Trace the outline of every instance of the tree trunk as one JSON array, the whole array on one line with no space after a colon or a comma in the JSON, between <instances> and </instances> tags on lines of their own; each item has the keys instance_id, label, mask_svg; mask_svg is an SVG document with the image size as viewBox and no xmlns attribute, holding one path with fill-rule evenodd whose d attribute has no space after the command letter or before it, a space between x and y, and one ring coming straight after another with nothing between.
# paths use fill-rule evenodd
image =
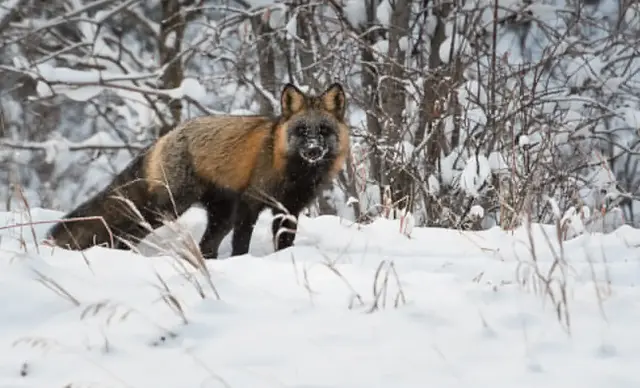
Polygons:
<instances>
[{"instance_id":1,"label":"tree trunk","mask_svg":"<svg viewBox=\"0 0 640 388\"><path fill-rule=\"evenodd\" d=\"M279 94L277 93L275 55L273 45L273 39L271 35L273 31L263 19L263 15L258 15L251 18L252 28L255 34L257 52L258 56L259 74L260 81L262 88L271 93L278 99ZM272 115L275 113L273 107L268 99L258 91L257 96L260 102L260 114L267 115Z\"/></svg>"},{"instance_id":2,"label":"tree trunk","mask_svg":"<svg viewBox=\"0 0 640 388\"><path fill-rule=\"evenodd\" d=\"M182 49L182 43L184 36L185 22L184 17L180 10L181 5L179 0L162 0L162 20L160 26L160 39L159 46L161 63L164 68L164 72L161 78L162 88L175 88L179 87L183 80L183 74L182 59L178 56ZM172 99L165 97L168 106L171 113L172 123L164 126L160 131L160 136L165 134L181 121L182 103L182 99Z\"/></svg>"},{"instance_id":3,"label":"tree trunk","mask_svg":"<svg viewBox=\"0 0 640 388\"><path fill-rule=\"evenodd\" d=\"M388 36L388 55L384 65L384 75L387 76L381 84L381 103L386 126L385 130L388 146L400 146L406 127L402 116L406 106L406 98L405 87L401 80L406 80L406 71L405 66L406 51L400 47L400 39L407 36L411 11L411 0L396 0L393 5ZM401 201L398 206L412 210L413 196L413 179L403 166L407 161L403 156L398 161L397 165L393 165L387 173L390 177L391 192L393 201Z\"/></svg>"}]
</instances>

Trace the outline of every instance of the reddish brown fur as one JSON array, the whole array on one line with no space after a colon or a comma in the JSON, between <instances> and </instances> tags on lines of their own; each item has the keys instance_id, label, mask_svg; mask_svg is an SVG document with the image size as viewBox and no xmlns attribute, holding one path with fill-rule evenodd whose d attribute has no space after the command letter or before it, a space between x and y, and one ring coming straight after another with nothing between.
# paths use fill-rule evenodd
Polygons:
<instances>
[{"instance_id":1,"label":"reddish brown fur","mask_svg":"<svg viewBox=\"0 0 640 388\"><path fill-rule=\"evenodd\" d=\"M186 148L193 164L196 175L208 182L230 190L241 192L247 188L250 182L252 174L273 127L273 119L261 116L205 116L188 121L178 128L159 139L146 161L146 169L147 179L163 181L166 174L167 164L176 163L165 148L178 145ZM187 140L180 141L179 136ZM274 149L274 155L279 153Z\"/></svg>"}]
</instances>

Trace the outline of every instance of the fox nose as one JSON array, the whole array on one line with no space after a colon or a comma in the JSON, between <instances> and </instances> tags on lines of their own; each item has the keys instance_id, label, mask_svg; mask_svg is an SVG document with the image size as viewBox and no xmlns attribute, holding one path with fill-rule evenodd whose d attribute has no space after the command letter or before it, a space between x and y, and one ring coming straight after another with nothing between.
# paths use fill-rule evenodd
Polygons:
<instances>
[{"instance_id":1,"label":"fox nose","mask_svg":"<svg viewBox=\"0 0 640 388\"><path fill-rule=\"evenodd\" d=\"M320 146L314 145L308 148L307 148L306 152L305 152L310 159L319 159L322 155L322 149Z\"/></svg>"}]
</instances>

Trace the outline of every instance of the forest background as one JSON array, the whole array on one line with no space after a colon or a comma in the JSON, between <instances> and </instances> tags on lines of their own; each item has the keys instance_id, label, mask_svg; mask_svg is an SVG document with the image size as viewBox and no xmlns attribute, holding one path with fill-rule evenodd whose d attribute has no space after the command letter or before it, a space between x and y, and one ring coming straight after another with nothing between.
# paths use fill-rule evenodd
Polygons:
<instances>
[{"instance_id":1,"label":"forest background","mask_svg":"<svg viewBox=\"0 0 640 388\"><path fill-rule=\"evenodd\" d=\"M640 60L640 5L630 0L288 0L67 0L63 1L4 0L0 8L0 176L0 204L7 210L17 206L20 191L31 205L67 211L102 188L140 150L180 122L201 114L278 114L280 89L289 81L309 92L319 92L331 82L342 82L347 92L353 151L342 174L309 211L309 215L332 214L363 222L377 216L407 218L413 225L482 230L497 225L509 230L527 219L540 223L562 222L566 238L586 231L610 231L624 223L640 227Z\"/></svg>"}]
</instances>

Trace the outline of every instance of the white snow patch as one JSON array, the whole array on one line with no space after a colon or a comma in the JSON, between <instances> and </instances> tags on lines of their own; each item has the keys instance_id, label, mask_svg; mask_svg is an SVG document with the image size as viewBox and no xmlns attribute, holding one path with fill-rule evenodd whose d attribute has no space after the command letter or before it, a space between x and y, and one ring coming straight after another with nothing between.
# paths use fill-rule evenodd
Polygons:
<instances>
[{"instance_id":1,"label":"white snow patch","mask_svg":"<svg viewBox=\"0 0 640 388\"><path fill-rule=\"evenodd\" d=\"M478 189L484 184L491 174L491 168L488 159L482 155L470 157L463 170L460 179L460 187L471 196L476 197L479 195Z\"/></svg>"},{"instance_id":2,"label":"white snow patch","mask_svg":"<svg viewBox=\"0 0 640 388\"><path fill-rule=\"evenodd\" d=\"M76 144L80 146L91 147L115 147L122 146L122 141L116 138L108 132L101 131L93 134L81 142Z\"/></svg>"},{"instance_id":3,"label":"white snow patch","mask_svg":"<svg viewBox=\"0 0 640 388\"><path fill-rule=\"evenodd\" d=\"M442 184L447 185L451 185L453 184L458 172L456 170L456 162L459 156L459 149L454 149L452 152L441 160L441 172L440 176Z\"/></svg>"},{"instance_id":4,"label":"white snow patch","mask_svg":"<svg viewBox=\"0 0 640 388\"><path fill-rule=\"evenodd\" d=\"M434 35L437 27L438 19L433 13L429 13L425 22L426 32L427 36L431 39Z\"/></svg>"},{"instance_id":5,"label":"white snow patch","mask_svg":"<svg viewBox=\"0 0 640 388\"><path fill-rule=\"evenodd\" d=\"M39 97L44 98L50 97L54 95L54 92L50 85L45 82L38 80L36 86L36 90L38 94Z\"/></svg>"},{"instance_id":6,"label":"white snow patch","mask_svg":"<svg viewBox=\"0 0 640 388\"><path fill-rule=\"evenodd\" d=\"M94 98L104 90L104 88L99 86L91 86L69 87L64 87L59 85L53 88L57 93L61 93L65 95L72 100L81 102L88 101Z\"/></svg>"},{"instance_id":7,"label":"white snow patch","mask_svg":"<svg viewBox=\"0 0 640 388\"><path fill-rule=\"evenodd\" d=\"M270 8L269 13L269 18L268 22L270 27L275 30L285 27L286 23L286 10L284 5L277 4L279 6L274 6Z\"/></svg>"},{"instance_id":8,"label":"white snow patch","mask_svg":"<svg viewBox=\"0 0 640 388\"><path fill-rule=\"evenodd\" d=\"M297 35L297 16L295 13L286 24L285 29L287 33L287 38L296 37Z\"/></svg>"},{"instance_id":9,"label":"white snow patch","mask_svg":"<svg viewBox=\"0 0 640 388\"><path fill-rule=\"evenodd\" d=\"M436 387L544 387L638 386L640 378L636 372L640 357L640 341L634 340L640 320L640 295L638 265L640 231L625 226L608 235L586 234L566 242L561 251L552 236L550 249L542 232L554 236L553 226L532 225L536 259L531 257L526 228L469 232L436 228L413 228L410 239L399 231L399 220L378 220L368 225L353 224L328 215L311 219L302 216L295 247L274 254L270 246L270 217L259 218L249 255L205 262L221 300L217 300L202 274L189 268L186 277L171 256L144 257L133 253L95 247L80 253L40 246L37 254L29 227L0 228L0 304L3 308L0 326L0 373L3 386L40 388L69 386L202 387L207 386L254 387L423 387L426 381ZM570 337L558 322L555 307L544 294L532 268L537 265L544 275L552 265L554 252L563 252L572 270L556 271L554 277L567 276L567 297L571 318ZM30 221L25 213L0 213L0 226ZM33 221L57 219L62 213L33 208ZM59 285L74 301L39 283L37 272ZM50 224L35 224L36 239L42 239ZM180 304L181 314L160 299L163 295ZM602 300L594 287L606 287L607 297ZM223 255L229 255L229 237L225 238ZM200 281L203 297L190 281Z\"/></svg>"},{"instance_id":10,"label":"white snow patch","mask_svg":"<svg viewBox=\"0 0 640 388\"><path fill-rule=\"evenodd\" d=\"M164 41L165 47L172 48L175 46L176 42L176 35L175 31L170 31L165 38L165 43Z\"/></svg>"},{"instance_id":11,"label":"white snow patch","mask_svg":"<svg viewBox=\"0 0 640 388\"><path fill-rule=\"evenodd\" d=\"M409 47L409 41L407 36L403 36L398 40L399 50L400 50L404 52L408 51Z\"/></svg>"},{"instance_id":12,"label":"white snow patch","mask_svg":"<svg viewBox=\"0 0 640 388\"><path fill-rule=\"evenodd\" d=\"M633 128L640 129L640 110L626 107L624 108L620 108L617 113L621 115L626 123Z\"/></svg>"},{"instance_id":13,"label":"white snow patch","mask_svg":"<svg viewBox=\"0 0 640 388\"><path fill-rule=\"evenodd\" d=\"M518 138L518 143L519 147L525 147L530 144L530 140L528 136L526 135L520 135Z\"/></svg>"},{"instance_id":14,"label":"white snow patch","mask_svg":"<svg viewBox=\"0 0 640 388\"><path fill-rule=\"evenodd\" d=\"M392 14L393 10L389 0L382 0L376 9L376 17L382 26L386 27L390 26Z\"/></svg>"},{"instance_id":15,"label":"white snow patch","mask_svg":"<svg viewBox=\"0 0 640 388\"><path fill-rule=\"evenodd\" d=\"M603 83L603 87L604 86L613 92L618 92L619 86L627 81L624 77L608 77L610 78L605 79Z\"/></svg>"},{"instance_id":16,"label":"white snow patch","mask_svg":"<svg viewBox=\"0 0 640 388\"><path fill-rule=\"evenodd\" d=\"M396 152L400 153L402 155L401 160L405 162L408 162L413 154L415 150L415 146L410 142L405 140L397 142L394 147Z\"/></svg>"},{"instance_id":17,"label":"white snow patch","mask_svg":"<svg viewBox=\"0 0 640 388\"><path fill-rule=\"evenodd\" d=\"M44 147L45 155L45 163L51 164L55 161L60 153L68 152L68 144L66 140L61 138L56 137L48 140L42 143Z\"/></svg>"},{"instance_id":18,"label":"white snow patch","mask_svg":"<svg viewBox=\"0 0 640 388\"><path fill-rule=\"evenodd\" d=\"M480 205L473 205L470 210L469 212L469 216L472 217L483 218L485 213L484 208Z\"/></svg>"},{"instance_id":19,"label":"white snow patch","mask_svg":"<svg viewBox=\"0 0 640 388\"><path fill-rule=\"evenodd\" d=\"M429 175L427 183L428 183L428 192L433 195L438 195L438 194L440 190L440 184L437 178L432 174L430 175Z\"/></svg>"},{"instance_id":20,"label":"white snow patch","mask_svg":"<svg viewBox=\"0 0 640 388\"><path fill-rule=\"evenodd\" d=\"M504 172L504 171L509 169L509 166L503 156L500 152L495 151L490 153L488 158L490 167L492 171L496 173L500 172Z\"/></svg>"},{"instance_id":21,"label":"white snow patch","mask_svg":"<svg viewBox=\"0 0 640 388\"><path fill-rule=\"evenodd\" d=\"M372 45L374 57L379 61L384 61L387 56L388 56L389 48L389 41L386 39L381 39Z\"/></svg>"},{"instance_id":22,"label":"white snow patch","mask_svg":"<svg viewBox=\"0 0 640 388\"><path fill-rule=\"evenodd\" d=\"M485 106L488 102L488 96L485 89L478 81L474 80L468 80L463 86L458 89L458 96L461 106L468 109L468 108L480 106Z\"/></svg>"},{"instance_id":23,"label":"white snow patch","mask_svg":"<svg viewBox=\"0 0 640 388\"><path fill-rule=\"evenodd\" d=\"M439 55L441 59L444 63L449 63L450 59L450 55L453 54L454 56L463 55L469 50L468 45L465 38L460 34L455 33L449 36L442 42L439 48Z\"/></svg>"},{"instance_id":24,"label":"white snow patch","mask_svg":"<svg viewBox=\"0 0 640 388\"><path fill-rule=\"evenodd\" d=\"M179 87L174 89L170 89L168 92L171 97L178 99L187 96L197 101L202 102L206 99L207 95L206 89L204 87L197 79L193 78L184 78L181 83Z\"/></svg>"},{"instance_id":25,"label":"white snow patch","mask_svg":"<svg viewBox=\"0 0 640 388\"><path fill-rule=\"evenodd\" d=\"M353 26L357 27L366 24L366 13L365 2L361 0L347 0L344 7L344 11L346 16L348 20Z\"/></svg>"}]
</instances>

